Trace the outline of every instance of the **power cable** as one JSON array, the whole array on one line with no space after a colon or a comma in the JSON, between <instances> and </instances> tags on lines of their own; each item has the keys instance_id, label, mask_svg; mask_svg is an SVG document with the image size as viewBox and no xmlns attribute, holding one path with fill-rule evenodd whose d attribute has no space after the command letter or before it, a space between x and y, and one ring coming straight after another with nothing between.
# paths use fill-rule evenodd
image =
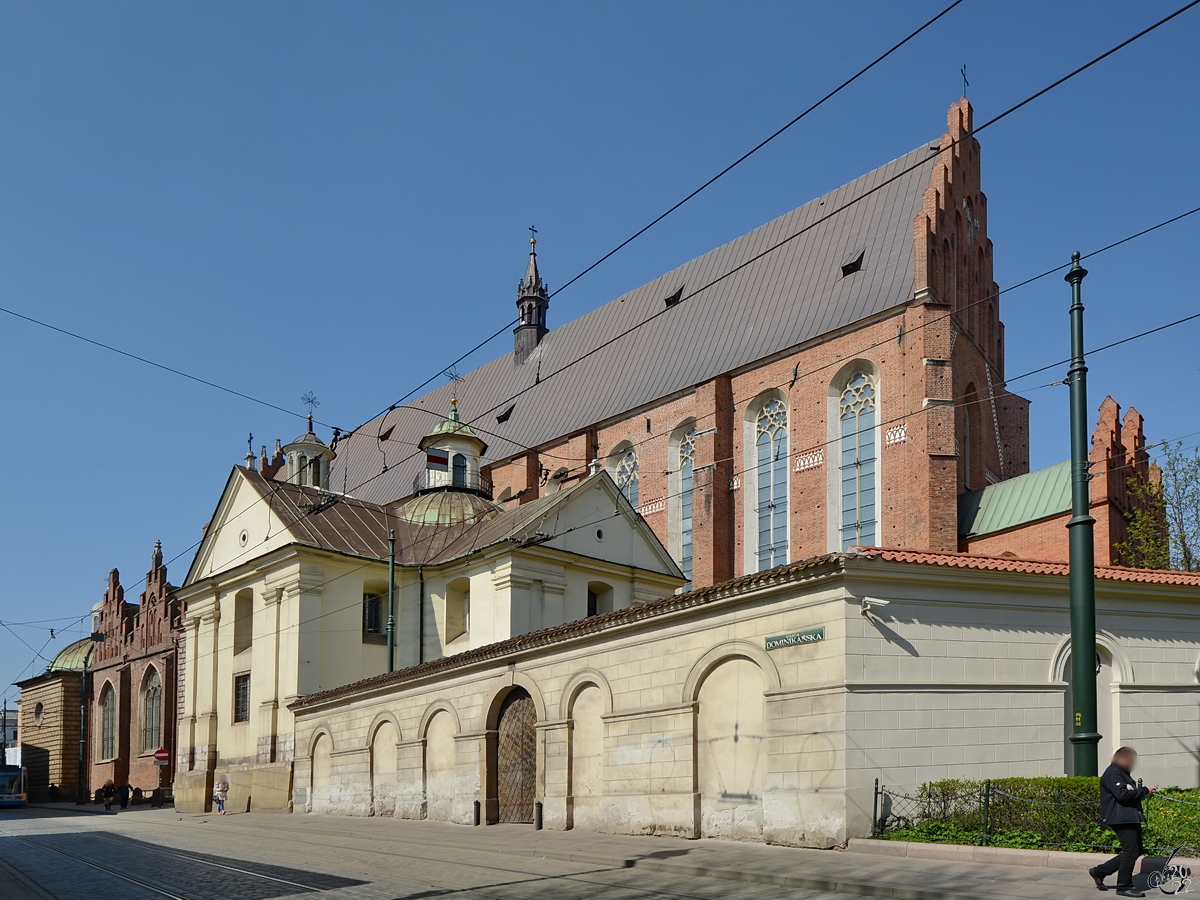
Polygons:
<instances>
[{"instance_id":1,"label":"power cable","mask_svg":"<svg viewBox=\"0 0 1200 900\"><path fill-rule=\"evenodd\" d=\"M688 294L671 306L662 309L570 361L481 413L480 417L500 409L541 384L670 311L675 310L686 301L709 289L854 205L871 196L907 174L927 164L933 159L932 155L903 169L818 219L758 253ZM1092 67L1199 4L1200 0L1192 1L1095 57L1031 95L1006 109L963 137L950 141L945 147L939 146L936 151L939 155L981 132Z\"/></svg>"},{"instance_id":2,"label":"power cable","mask_svg":"<svg viewBox=\"0 0 1200 900\"><path fill-rule=\"evenodd\" d=\"M1089 351L1091 355L1158 332L1165 329L1200 317L1198 314ZM872 430L907 421L935 409L945 409L946 405L924 407L871 425ZM841 442L846 436L842 435L789 452L782 458L789 459L800 457L832 446ZM590 522L580 523L564 531L555 533L554 537L602 523L620 514L617 510ZM971 405L991 403L991 396L981 396L971 400L956 401L949 406L954 409L963 409ZM761 464L732 469L731 477L736 477L761 468ZM1023 378L1070 361L1067 360L1024 373L1012 380ZM674 499L683 495L682 491L670 492L655 501L664 501ZM1060 385L1064 382L1049 382L1029 390L1037 390ZM714 462L733 462L733 458L725 458Z\"/></svg>"},{"instance_id":3,"label":"power cable","mask_svg":"<svg viewBox=\"0 0 1200 900\"><path fill-rule=\"evenodd\" d=\"M976 300L948 313L934 317L910 330L908 334L957 316L971 307L996 299L1001 295L1026 286L1070 267L1070 262L1049 268L1040 273ZM1166 226L1180 221L1200 212L1200 205L1082 255L1081 259L1092 258L1138 238L1154 232ZM533 447L528 447L480 426L473 419L469 422L477 431L503 440L522 448L527 452L536 452L551 458L566 459ZM827 369L844 364L845 359L839 359L798 374L796 380L807 378ZM1014 382L1069 361L1065 360L1015 377L1002 379L999 385L1006 388ZM845 357L847 358L869 352L895 338L871 342ZM668 431L656 432L631 444L635 447L662 437L674 431L674 426ZM735 398L731 403L705 414L702 418L710 418L737 406L740 401ZM1192 316L1152 330L1146 334L1196 318ZM389 468L401 465L418 454L411 453ZM360 488L382 474L382 472L361 483ZM432 412L419 407L405 407L403 408L425 412ZM781 387L792 380L786 379L773 387ZM495 405L493 409L498 408L509 401L505 400ZM1109 348L1105 346L1089 353ZM482 418L486 411L475 418ZM1125 340L1137 339L1136 336ZM762 392L760 387L755 393Z\"/></svg>"},{"instance_id":4,"label":"power cable","mask_svg":"<svg viewBox=\"0 0 1200 900\"><path fill-rule=\"evenodd\" d=\"M688 294L682 296L678 302L664 308L604 341L506 398L479 415L487 415L511 403L527 392L664 315L679 308L683 303L706 291L846 210L878 192L913 171L928 164L934 157L932 155L904 168L833 210L735 266ZM937 148L937 156L971 138L1069 80L1200 3L1200 0L1192 0L1188 4L1082 65L1040 90L1003 111L969 133Z\"/></svg>"},{"instance_id":5,"label":"power cable","mask_svg":"<svg viewBox=\"0 0 1200 900\"><path fill-rule=\"evenodd\" d=\"M951 149L966 138L975 135L1079 74L1121 49L1149 33L1200 3L1200 0L1191 0L1191 2L1096 57L1027 98L1012 106L986 122L968 135L948 143L946 147L939 147L937 153L941 153ZM755 262L814 227L869 196L907 173L928 163L932 156L895 175L827 214L820 219L747 260L715 279L680 300L672 309L688 299L724 280L736 272ZM233 390L222 387L171 368L90 339L0 307L0 310L79 339L98 345L138 360L229 392L293 415L300 415ZM662 315L667 310L662 310L569 362L548 375L542 381L562 372L603 348ZM500 402L484 412L480 417L515 399L533 387L529 385L506 400ZM362 482L352 490L356 491L384 473L380 472ZM398 465L410 459L416 454L409 454ZM356 433L356 429L347 433L347 436ZM1132 239L1138 235L1134 235L1124 240ZM180 558L176 555L171 562ZM203 539L193 546L198 546ZM1160 223L1159 227L1166 223Z\"/></svg>"},{"instance_id":6,"label":"power cable","mask_svg":"<svg viewBox=\"0 0 1200 900\"><path fill-rule=\"evenodd\" d=\"M964 1L955 0L952 3L780 128L618 245L549 295L552 297L587 274L743 162L920 34ZM305 415L196 375L31 316L5 307L0 307L0 312L195 382L283 413L305 419ZM481 342L449 366L440 370L439 375L446 372L514 325L514 320ZM392 406L397 405L436 379L438 375L433 375ZM325 427L334 427L324 422L317 422Z\"/></svg>"},{"instance_id":7,"label":"power cable","mask_svg":"<svg viewBox=\"0 0 1200 900\"><path fill-rule=\"evenodd\" d=\"M620 509L589 521L575 524L569 528L552 532L549 537L560 537L582 529L592 527L621 515ZM925 407L888 419L883 420L871 427L879 429L912 419L933 409L946 408L942 407ZM824 449L840 442L844 436L839 436L789 452L784 458L789 459L805 455L819 449ZM352 609L359 605L359 600L341 607L338 607L287 627L283 631ZM370 567L386 563L386 559L370 559L356 567L321 583L320 588L349 575ZM1096 353L1114 346L1159 332L1173 325L1166 325L1088 352ZM962 409L973 405L990 403L991 397L982 396L971 400L956 401L952 406L956 409ZM732 472L733 476L743 475L760 467L747 465ZM1061 385L1061 382L1050 382L1035 387L1029 390L1038 390ZM683 490L655 499L668 500L682 495ZM1048 367L1043 367L1017 376L1014 380L1027 377ZM429 543L437 536L436 533L429 536ZM201 659L212 654L210 652L196 658ZM305 511L301 517L314 514ZM440 565L454 560L445 560L438 563ZM411 564L405 564L404 568L411 568ZM474 545L472 550L479 549Z\"/></svg>"},{"instance_id":8,"label":"power cable","mask_svg":"<svg viewBox=\"0 0 1200 900\"><path fill-rule=\"evenodd\" d=\"M799 114L653 219L549 294L549 300L585 276L709 187L879 64L957 7L964 0L956 0L808 107ZM515 318L481 341L446 367L410 391L386 409L367 420L371 421L398 406L446 372L451 371L459 364L519 322L519 318Z\"/></svg>"},{"instance_id":9,"label":"power cable","mask_svg":"<svg viewBox=\"0 0 1200 900\"><path fill-rule=\"evenodd\" d=\"M306 415L285 408L237 390L227 387L165 364L150 359L25 314L0 306L0 312L106 350L212 388L295 417L306 419ZM333 427L319 422L325 427Z\"/></svg>"}]
</instances>

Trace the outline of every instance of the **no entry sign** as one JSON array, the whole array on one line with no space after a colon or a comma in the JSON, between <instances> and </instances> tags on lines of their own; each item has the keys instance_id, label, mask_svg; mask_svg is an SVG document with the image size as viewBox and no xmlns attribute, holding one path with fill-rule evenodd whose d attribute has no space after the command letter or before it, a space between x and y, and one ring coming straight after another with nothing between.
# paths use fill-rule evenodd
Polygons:
<instances>
[{"instance_id":1,"label":"no entry sign","mask_svg":"<svg viewBox=\"0 0 1200 900\"><path fill-rule=\"evenodd\" d=\"M170 754L166 749L160 748L154 753L154 761L156 765L165 766L169 764L170 758Z\"/></svg>"}]
</instances>

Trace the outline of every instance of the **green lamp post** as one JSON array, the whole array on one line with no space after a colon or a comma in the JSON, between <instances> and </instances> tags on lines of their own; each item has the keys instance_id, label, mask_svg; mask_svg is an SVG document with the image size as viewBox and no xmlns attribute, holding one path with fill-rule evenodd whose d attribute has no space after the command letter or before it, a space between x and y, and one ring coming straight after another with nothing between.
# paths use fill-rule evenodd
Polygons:
<instances>
[{"instance_id":1,"label":"green lamp post","mask_svg":"<svg viewBox=\"0 0 1200 900\"><path fill-rule=\"evenodd\" d=\"M1081 300L1081 284L1088 271L1080 266L1080 255L1077 250L1072 257L1072 267L1064 279L1072 285L1072 304L1070 308L1072 355L1068 378L1070 400L1072 517L1067 525L1069 538L1069 587L1070 593L1072 721L1069 739L1072 746L1073 774L1081 776L1098 775L1097 746L1101 736L1097 731L1095 583L1093 531L1095 519L1090 515L1088 417L1083 330L1084 307Z\"/></svg>"}]
</instances>

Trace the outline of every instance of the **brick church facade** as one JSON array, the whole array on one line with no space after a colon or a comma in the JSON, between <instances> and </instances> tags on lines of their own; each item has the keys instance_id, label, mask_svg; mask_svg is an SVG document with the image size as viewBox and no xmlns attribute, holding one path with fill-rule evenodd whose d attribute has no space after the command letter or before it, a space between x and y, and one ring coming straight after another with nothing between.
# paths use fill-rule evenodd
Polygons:
<instances>
[{"instance_id":1,"label":"brick church facade","mask_svg":"<svg viewBox=\"0 0 1200 900\"><path fill-rule=\"evenodd\" d=\"M496 501L512 507L555 492L605 466L697 587L853 546L903 547L938 552L980 551L992 544L963 539L959 498L1029 473L1028 401L1005 388L1005 348L978 142L972 135L972 109L965 99L951 106L943 136L558 328L548 328L549 297L534 251L518 290L515 350L336 439L331 484L347 484L352 495L387 506L410 494L426 460L412 449L455 394L465 419L490 444L484 467ZM1118 514L1099 523L1097 560L1109 561L1123 524ZM1058 535L1035 555L1058 557ZM268 478L276 464L264 455L258 467Z\"/></svg>"},{"instance_id":2,"label":"brick church facade","mask_svg":"<svg viewBox=\"0 0 1200 900\"><path fill-rule=\"evenodd\" d=\"M181 610L174 596L175 589L168 581L160 544L155 545L145 587L137 604L126 603L118 569L111 570L104 598L93 610L94 631L103 637L95 641L91 661L89 733L89 776L92 792L110 779L117 785L126 783L146 793L171 783L174 777L178 688L180 673L182 625ZM166 766L155 765L154 754L158 749L167 749L171 762Z\"/></svg>"}]
</instances>

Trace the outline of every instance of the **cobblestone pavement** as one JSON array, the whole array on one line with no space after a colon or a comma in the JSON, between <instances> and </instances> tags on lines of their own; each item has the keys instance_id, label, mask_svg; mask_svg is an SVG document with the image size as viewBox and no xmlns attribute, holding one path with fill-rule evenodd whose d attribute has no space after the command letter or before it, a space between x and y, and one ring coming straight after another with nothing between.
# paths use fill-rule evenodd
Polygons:
<instances>
[{"instance_id":1,"label":"cobblestone pavement","mask_svg":"<svg viewBox=\"0 0 1200 900\"><path fill-rule=\"evenodd\" d=\"M138 900L163 897L250 900L312 896L361 900L398 900L402 897L507 900L651 900L681 896L701 900L758 900L768 898L844 898L837 893L625 868L608 864L545 858L480 848L474 838L480 830L432 825L432 832L413 841L389 820L354 820L266 815L184 816L172 812L139 810L115 815L30 809L0 811L0 898L22 900L51 897L66 900Z\"/></svg>"},{"instance_id":2,"label":"cobblestone pavement","mask_svg":"<svg viewBox=\"0 0 1200 900\"><path fill-rule=\"evenodd\" d=\"M863 895L911 900L1019 900L1024 897L1081 900L1096 896L1083 872L793 849L715 841L689 841L569 832L534 831L528 826L467 827L387 819L249 814L223 817L141 809L109 815L65 809L0 810L0 900L102 900L154 898L246 900L301 897L382 900L449 898L456 900L655 900L678 897L699 900L762 900L776 898L840 900Z\"/></svg>"}]
</instances>

